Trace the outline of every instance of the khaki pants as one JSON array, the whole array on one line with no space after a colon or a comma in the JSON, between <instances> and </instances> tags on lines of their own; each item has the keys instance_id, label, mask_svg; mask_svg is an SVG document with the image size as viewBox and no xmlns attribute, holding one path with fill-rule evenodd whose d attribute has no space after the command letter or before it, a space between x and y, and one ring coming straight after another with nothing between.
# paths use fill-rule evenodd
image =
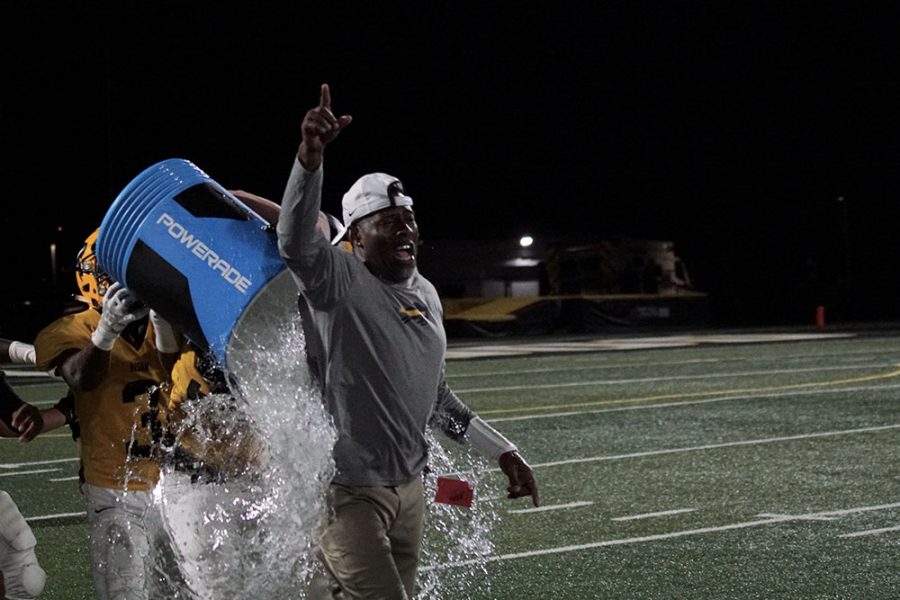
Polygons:
<instances>
[{"instance_id":1,"label":"khaki pants","mask_svg":"<svg viewBox=\"0 0 900 600\"><path fill-rule=\"evenodd\" d=\"M414 597L415 581L423 532L423 523L425 507L424 492L421 476L401 486L380 487L355 487L332 484L329 494L329 505L332 515L320 541L320 556L329 573L336 581L341 591L333 590L328 597L349 600L408 600Z\"/></svg>"}]
</instances>

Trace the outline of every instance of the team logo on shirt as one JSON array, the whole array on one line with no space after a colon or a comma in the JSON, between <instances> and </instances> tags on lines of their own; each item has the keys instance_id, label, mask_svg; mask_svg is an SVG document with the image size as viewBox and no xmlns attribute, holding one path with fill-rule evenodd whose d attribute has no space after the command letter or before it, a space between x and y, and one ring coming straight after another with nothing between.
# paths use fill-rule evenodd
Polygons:
<instances>
[{"instance_id":1,"label":"team logo on shirt","mask_svg":"<svg viewBox=\"0 0 900 600\"><path fill-rule=\"evenodd\" d=\"M426 322L427 310L424 305L414 305L411 307L404 307L399 309L399 313L401 314L401 319L403 323L415 322L422 323Z\"/></svg>"}]
</instances>

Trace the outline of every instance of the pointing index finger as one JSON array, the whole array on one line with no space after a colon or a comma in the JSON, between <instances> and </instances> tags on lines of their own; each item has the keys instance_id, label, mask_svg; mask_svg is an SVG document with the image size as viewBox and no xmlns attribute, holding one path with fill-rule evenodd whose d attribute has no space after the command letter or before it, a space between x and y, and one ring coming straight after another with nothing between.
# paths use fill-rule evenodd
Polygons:
<instances>
[{"instance_id":1,"label":"pointing index finger","mask_svg":"<svg viewBox=\"0 0 900 600\"><path fill-rule=\"evenodd\" d=\"M540 500L540 495L536 483L533 479L528 483L530 483L529 487L530 493L534 507L539 507L541 503Z\"/></svg>"},{"instance_id":2,"label":"pointing index finger","mask_svg":"<svg viewBox=\"0 0 900 600\"><path fill-rule=\"evenodd\" d=\"M323 83L321 87L320 102L320 108L326 108L330 109L331 104L330 91L329 87L327 83Z\"/></svg>"}]
</instances>

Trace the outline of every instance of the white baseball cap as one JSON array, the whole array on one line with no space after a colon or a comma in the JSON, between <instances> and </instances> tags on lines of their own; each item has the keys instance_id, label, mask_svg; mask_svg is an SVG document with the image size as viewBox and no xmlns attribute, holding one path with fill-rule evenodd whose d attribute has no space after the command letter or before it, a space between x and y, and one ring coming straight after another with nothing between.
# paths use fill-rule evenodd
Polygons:
<instances>
[{"instance_id":1,"label":"white baseball cap","mask_svg":"<svg viewBox=\"0 0 900 600\"><path fill-rule=\"evenodd\" d=\"M359 178L344 195L342 202L344 227L348 228L355 222L377 211L394 206L412 207L413 199L405 194L402 183L396 177L383 173L370 173Z\"/></svg>"}]
</instances>

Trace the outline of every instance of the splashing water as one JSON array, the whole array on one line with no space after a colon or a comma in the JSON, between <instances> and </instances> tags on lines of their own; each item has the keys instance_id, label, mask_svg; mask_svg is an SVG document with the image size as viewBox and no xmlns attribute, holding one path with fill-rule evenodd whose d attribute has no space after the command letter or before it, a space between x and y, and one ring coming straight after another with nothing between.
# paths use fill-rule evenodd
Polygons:
<instances>
[{"instance_id":1,"label":"splashing water","mask_svg":"<svg viewBox=\"0 0 900 600\"><path fill-rule=\"evenodd\" d=\"M429 500L418 585L420 589L417 597L421 600L439 600L447 595L457 598L490 597L490 590L483 584L476 589L477 581L489 581L485 576L487 560L494 550L492 534L499 517L492 499L500 495L496 473L491 473L492 465L466 445L462 446L440 435L435 435L429 429L428 436L430 445L429 468L431 472L425 479L426 495ZM468 508L434 502L437 475L456 475L470 483L475 491L472 507Z\"/></svg>"},{"instance_id":2,"label":"splashing water","mask_svg":"<svg viewBox=\"0 0 900 600\"><path fill-rule=\"evenodd\" d=\"M167 598L191 600L225 600L241 598L306 599L315 564L315 542L326 518L325 496L334 471L332 452L337 434L306 364L304 336L296 306L296 290L289 277L280 277L252 304L252 313L235 328L228 356L230 394L213 394L183 405L184 415L172 430L159 482L153 493L155 513L142 524L157 547L151 553L152 587L165 589ZM484 583L487 561L494 549L491 538L498 516L493 500L502 494L493 466L470 449L428 432L431 473L425 477L427 508L417 599L438 600L444 597L490 597ZM435 503L436 475L458 474L476 488L472 509Z\"/></svg>"},{"instance_id":3,"label":"splashing water","mask_svg":"<svg viewBox=\"0 0 900 600\"><path fill-rule=\"evenodd\" d=\"M296 305L297 291L289 277L279 277L257 297L235 329L228 355L229 394L214 394L184 405L184 417L174 426L168 451L154 497L178 572L173 576L170 566L157 559L156 578L183 582L174 597L192 599L269 598L303 598L315 564L313 548L326 514L325 495L334 470L331 452L337 436L307 367L304 337Z\"/></svg>"}]
</instances>

